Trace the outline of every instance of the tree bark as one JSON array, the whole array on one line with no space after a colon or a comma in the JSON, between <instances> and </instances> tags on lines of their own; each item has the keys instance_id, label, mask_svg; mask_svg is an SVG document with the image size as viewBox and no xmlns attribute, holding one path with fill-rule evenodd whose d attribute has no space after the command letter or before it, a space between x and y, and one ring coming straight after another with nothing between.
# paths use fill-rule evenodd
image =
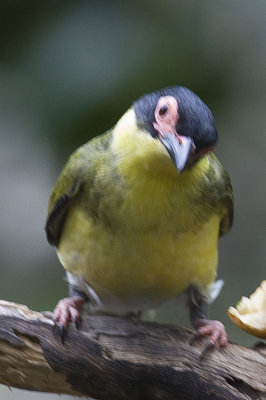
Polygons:
<instances>
[{"instance_id":1,"label":"tree bark","mask_svg":"<svg viewBox=\"0 0 266 400\"><path fill-rule=\"evenodd\" d=\"M10 386L29 390L91 397L101 400L155 400L200 399L231 400L266 399L266 345L262 343L251 349L231 343L225 348L211 350L201 360L201 355L206 341L195 338L193 332L183 328L160 324L106 316L88 316L84 318L79 330L71 323L63 343L49 313L34 312L22 305L0 301L0 383Z\"/></svg>"}]
</instances>

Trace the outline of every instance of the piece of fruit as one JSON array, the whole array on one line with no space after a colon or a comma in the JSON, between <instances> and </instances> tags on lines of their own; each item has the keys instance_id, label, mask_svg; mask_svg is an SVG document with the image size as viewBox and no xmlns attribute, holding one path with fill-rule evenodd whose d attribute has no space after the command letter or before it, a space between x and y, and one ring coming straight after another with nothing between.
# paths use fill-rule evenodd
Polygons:
<instances>
[{"instance_id":1,"label":"piece of fruit","mask_svg":"<svg viewBox=\"0 0 266 400\"><path fill-rule=\"evenodd\" d=\"M257 337L261 338L266 339L266 280L263 280L260 285L250 297L251 298L244 297L237 303L236 308L232 307L228 308L228 314L231 320L238 326L245 331Z\"/></svg>"}]
</instances>

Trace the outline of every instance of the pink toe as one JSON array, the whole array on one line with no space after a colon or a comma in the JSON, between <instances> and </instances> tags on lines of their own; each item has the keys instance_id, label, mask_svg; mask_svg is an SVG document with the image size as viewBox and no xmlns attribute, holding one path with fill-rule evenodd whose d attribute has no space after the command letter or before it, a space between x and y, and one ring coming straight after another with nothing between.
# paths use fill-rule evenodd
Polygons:
<instances>
[{"instance_id":1,"label":"pink toe","mask_svg":"<svg viewBox=\"0 0 266 400\"><path fill-rule=\"evenodd\" d=\"M228 343L228 339L227 334L223 325L221 322L213 320L201 320L199 323L198 330L197 328L198 333L202 336L208 336L211 344L215 345L217 344L221 347L225 347Z\"/></svg>"}]
</instances>

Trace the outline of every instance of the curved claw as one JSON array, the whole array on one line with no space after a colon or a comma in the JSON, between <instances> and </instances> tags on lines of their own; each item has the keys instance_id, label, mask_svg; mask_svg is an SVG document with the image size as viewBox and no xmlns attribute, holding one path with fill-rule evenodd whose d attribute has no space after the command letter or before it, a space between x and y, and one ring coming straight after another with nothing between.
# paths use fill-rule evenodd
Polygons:
<instances>
[{"instance_id":1,"label":"curved claw","mask_svg":"<svg viewBox=\"0 0 266 400\"><path fill-rule=\"evenodd\" d=\"M63 343L66 333L67 327L70 321L74 322L77 329L79 329L80 320L81 320L80 310L85 300L79 296L72 296L74 297L66 298L60 300L54 310L54 322L59 331L60 336Z\"/></svg>"},{"instance_id":2,"label":"curved claw","mask_svg":"<svg viewBox=\"0 0 266 400\"><path fill-rule=\"evenodd\" d=\"M205 336L209 337L210 348L216 345L220 347L225 347L228 343L228 337L224 326L220 321L214 320L200 320L198 323L197 329L197 333L201 336Z\"/></svg>"},{"instance_id":3,"label":"curved claw","mask_svg":"<svg viewBox=\"0 0 266 400\"><path fill-rule=\"evenodd\" d=\"M200 319L197 322L197 333L196 338L203 337L208 337L208 341L201 354L200 359L202 360L205 356L212 348L216 346L221 347L225 347L228 343L228 337L224 325L220 322L216 320Z\"/></svg>"}]
</instances>

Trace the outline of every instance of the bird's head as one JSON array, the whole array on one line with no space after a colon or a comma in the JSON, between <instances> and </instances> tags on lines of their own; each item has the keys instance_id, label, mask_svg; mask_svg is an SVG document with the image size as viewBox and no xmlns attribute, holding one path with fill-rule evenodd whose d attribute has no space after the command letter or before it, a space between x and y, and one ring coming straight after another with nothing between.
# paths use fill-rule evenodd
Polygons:
<instances>
[{"instance_id":1,"label":"bird's head","mask_svg":"<svg viewBox=\"0 0 266 400\"><path fill-rule=\"evenodd\" d=\"M149 132L152 137L159 139L168 152L179 173L192 165L204 155L213 149L218 139L217 131L212 113L202 100L194 93L190 89L178 86L160 90L155 92L144 95L133 104L137 120L137 123L140 128Z\"/></svg>"}]
</instances>

